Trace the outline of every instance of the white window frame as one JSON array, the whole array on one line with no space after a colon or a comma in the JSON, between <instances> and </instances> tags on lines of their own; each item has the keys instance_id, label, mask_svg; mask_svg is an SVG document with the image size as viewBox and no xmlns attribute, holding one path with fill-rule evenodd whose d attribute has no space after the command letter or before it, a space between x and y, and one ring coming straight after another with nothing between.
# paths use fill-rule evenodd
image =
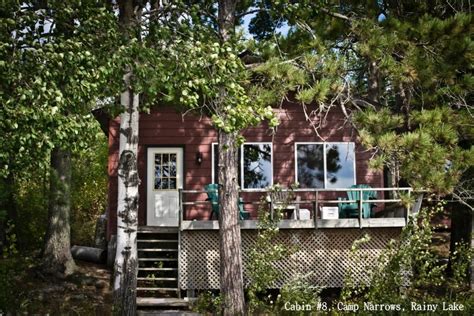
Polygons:
<instances>
[{"instance_id":1,"label":"white window frame","mask_svg":"<svg viewBox=\"0 0 474 316\"><path fill-rule=\"evenodd\" d=\"M213 142L212 144L211 142L211 180L212 182L210 183L217 183L216 179L215 179L217 175L215 173L215 153L214 146L219 144L217 142Z\"/></svg>"},{"instance_id":2,"label":"white window frame","mask_svg":"<svg viewBox=\"0 0 474 316\"><path fill-rule=\"evenodd\" d=\"M273 142L246 142L239 147L240 153L239 169L240 167L240 181L243 191L257 191L262 189L260 188L243 188L244 184L244 177L243 168L244 170L243 155L244 151L243 146L246 145L270 145L271 163L271 173L270 186L274 185L273 184L274 171L273 164ZM215 167L214 163L215 159L215 153L214 146L218 144L216 141L211 144L211 177L212 183L217 183L216 180Z\"/></svg>"},{"instance_id":3,"label":"white window frame","mask_svg":"<svg viewBox=\"0 0 474 316\"><path fill-rule=\"evenodd\" d=\"M354 149L354 155L353 168L354 172L353 185L355 185L357 181L356 174L356 147L354 142L294 142L294 158L295 170L294 168L295 174L295 183L299 182L298 181L298 162L297 151L298 145L323 145L323 151L324 185L323 189L327 189L327 162L326 145L337 144L348 145L352 144ZM312 189L311 187L307 189Z\"/></svg>"}]
</instances>

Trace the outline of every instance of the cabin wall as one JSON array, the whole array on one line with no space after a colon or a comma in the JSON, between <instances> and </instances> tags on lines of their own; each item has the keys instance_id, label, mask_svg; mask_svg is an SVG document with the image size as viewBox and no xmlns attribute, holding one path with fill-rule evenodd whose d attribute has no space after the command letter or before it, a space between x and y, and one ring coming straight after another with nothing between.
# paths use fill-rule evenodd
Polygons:
<instances>
[{"instance_id":1,"label":"cabin wall","mask_svg":"<svg viewBox=\"0 0 474 316\"><path fill-rule=\"evenodd\" d=\"M202 190L205 184L211 183L212 163L211 144L217 141L217 132L212 128L210 119L204 116L188 115L184 116L173 109L163 107L152 110L150 114L140 114L138 171L141 181L139 189L140 198L139 211L139 225L146 225L146 151L148 147L180 146L184 148L184 189L191 190ZM300 105L287 102L280 109L276 109L281 122L273 136L269 130L266 124L245 130L243 134L248 142L273 142L273 183L288 186L295 182L295 171L294 146L295 142L356 142L356 182L368 184L374 187L383 187L383 178L382 173L369 170L367 163L371 156L371 152L366 151L356 140L355 132L349 123L345 122L345 118L341 111L337 110L330 111L326 118L326 123L318 132L323 138L322 140L310 126ZM117 183L117 175L119 140L119 119L114 119L109 126L109 188L108 203L109 207L108 236L116 233ZM196 219L209 219L210 210L206 207L199 208L188 208L185 213L185 218L189 220ZM258 200L259 194L246 192L242 194L244 201ZM200 165L196 163L196 154L199 150L203 154L203 160ZM205 200L207 196L202 194L187 197L191 199ZM256 211L251 209L252 216L256 217Z\"/></svg>"}]
</instances>

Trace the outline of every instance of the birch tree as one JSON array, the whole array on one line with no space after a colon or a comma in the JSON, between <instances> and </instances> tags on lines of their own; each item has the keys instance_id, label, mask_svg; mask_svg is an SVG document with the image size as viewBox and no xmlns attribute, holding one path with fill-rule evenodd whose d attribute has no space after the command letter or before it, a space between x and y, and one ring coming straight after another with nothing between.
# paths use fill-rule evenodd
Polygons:
<instances>
[{"instance_id":1,"label":"birch tree","mask_svg":"<svg viewBox=\"0 0 474 316\"><path fill-rule=\"evenodd\" d=\"M125 79L129 81L126 93L122 95L122 107L128 110L121 115L121 124L121 141L119 167L119 181L123 194L119 192L118 223L118 241L115 276L116 305L121 313L134 313L136 276L136 209L138 197L134 188L139 182L136 172L136 132L132 131L137 125L138 115L133 117L138 105L138 93L140 97L140 109L145 111L152 106L162 104L172 104L185 111L194 110L209 115L218 131L219 148L220 215L221 291L224 299L223 312L229 314L244 314L244 306L240 231L237 206L238 195L237 162L237 149L244 139L239 135L244 128L256 125L267 119L273 127L277 122L269 103L257 93L258 89L250 83L250 73L238 56L244 46L242 37L235 31L237 11L236 1L206 1L196 4L178 2L159 4L153 0L149 9L145 6L142 16L136 15L142 11L128 1L119 1L121 23L128 23L129 28L125 30L133 54L130 58ZM145 34L138 42L133 40L132 34ZM238 12L246 12L250 6L246 4Z\"/></svg>"},{"instance_id":2,"label":"birch tree","mask_svg":"<svg viewBox=\"0 0 474 316\"><path fill-rule=\"evenodd\" d=\"M138 205L139 198L138 189L140 183L137 166L138 148L139 108L139 94L133 90L131 81L133 73L130 65L126 65L123 81L125 88L120 97L120 102L122 109L120 117L119 159L118 176L117 236L117 246L114 271L114 298L116 313L122 315L136 315L136 293L138 265L137 251ZM135 6L135 2L131 0L120 0L119 5L119 20L121 31L128 42L133 40L134 29L139 22L140 7Z\"/></svg>"}]
</instances>

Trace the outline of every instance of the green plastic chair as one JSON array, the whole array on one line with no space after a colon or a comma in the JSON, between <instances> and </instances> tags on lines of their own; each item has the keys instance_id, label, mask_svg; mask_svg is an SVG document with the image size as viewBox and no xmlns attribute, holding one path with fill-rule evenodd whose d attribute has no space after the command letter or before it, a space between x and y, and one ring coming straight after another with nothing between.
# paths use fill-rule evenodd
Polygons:
<instances>
[{"instance_id":1,"label":"green plastic chair","mask_svg":"<svg viewBox=\"0 0 474 316\"><path fill-rule=\"evenodd\" d=\"M214 214L215 215L217 219L219 215L218 194L219 186L218 184L209 184L204 187L204 189L208 196L207 200L211 202L212 211L211 212L211 218L212 220ZM239 219L242 220L249 219L250 217L250 213L244 210L243 204L243 200L240 196L238 202L239 215Z\"/></svg>"},{"instance_id":2,"label":"green plastic chair","mask_svg":"<svg viewBox=\"0 0 474 316\"><path fill-rule=\"evenodd\" d=\"M362 205L362 214L363 218L369 218L374 216L373 209L376 206L375 203L369 202L364 202L372 199L376 199L377 195L375 191L367 190L362 192L364 201ZM340 218L358 218L359 204L358 202L352 202L350 203L338 203L339 210L339 214ZM348 199L358 201L360 200L360 191L347 191ZM371 186L364 184L357 185L353 185L349 188L371 188ZM342 201L347 199L344 198L337 198Z\"/></svg>"}]
</instances>

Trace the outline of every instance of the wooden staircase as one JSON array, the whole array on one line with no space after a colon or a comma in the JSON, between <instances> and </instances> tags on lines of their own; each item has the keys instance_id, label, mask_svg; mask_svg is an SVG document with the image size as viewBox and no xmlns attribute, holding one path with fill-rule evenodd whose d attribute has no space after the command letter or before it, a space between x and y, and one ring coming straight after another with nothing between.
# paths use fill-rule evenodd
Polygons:
<instances>
[{"instance_id":1,"label":"wooden staircase","mask_svg":"<svg viewBox=\"0 0 474 316\"><path fill-rule=\"evenodd\" d=\"M140 307L188 307L188 302L182 299L178 283L178 265L179 235L178 228L156 227L140 227L138 231L138 258L139 264L137 282L137 305Z\"/></svg>"}]
</instances>

